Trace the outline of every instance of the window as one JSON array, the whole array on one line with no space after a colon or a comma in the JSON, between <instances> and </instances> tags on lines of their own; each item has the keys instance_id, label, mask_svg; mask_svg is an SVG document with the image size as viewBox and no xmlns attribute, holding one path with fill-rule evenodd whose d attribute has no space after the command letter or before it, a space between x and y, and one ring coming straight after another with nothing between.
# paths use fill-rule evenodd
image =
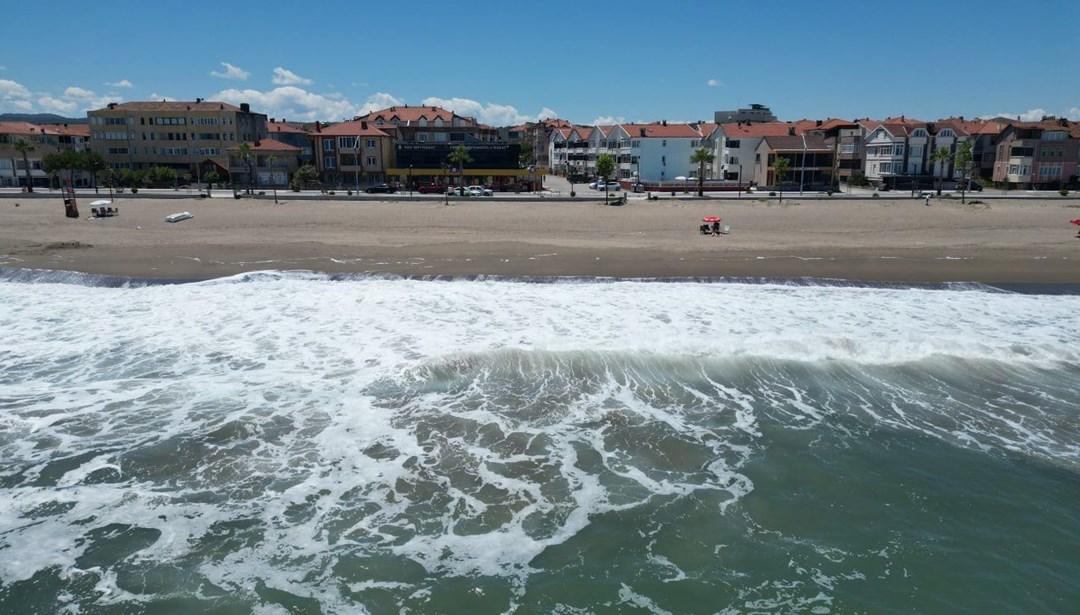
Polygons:
<instances>
[{"instance_id":1,"label":"window","mask_svg":"<svg viewBox=\"0 0 1080 615\"><path fill-rule=\"evenodd\" d=\"M924 138L928 136L928 134L925 130L921 129L915 130L912 136L916 138Z\"/></svg>"},{"instance_id":2,"label":"window","mask_svg":"<svg viewBox=\"0 0 1080 615\"><path fill-rule=\"evenodd\" d=\"M954 132L950 129L944 129L938 133L938 136L944 138L951 138L955 136Z\"/></svg>"},{"instance_id":3,"label":"window","mask_svg":"<svg viewBox=\"0 0 1080 615\"><path fill-rule=\"evenodd\" d=\"M1049 131L1043 133L1042 136L1043 140L1053 141L1060 140L1065 140L1067 137L1067 133L1063 131Z\"/></svg>"},{"instance_id":4,"label":"window","mask_svg":"<svg viewBox=\"0 0 1080 615\"><path fill-rule=\"evenodd\" d=\"M1056 165L1041 165L1039 169L1039 175L1043 178L1057 178L1061 177L1062 171L1062 166L1054 164Z\"/></svg>"},{"instance_id":5,"label":"window","mask_svg":"<svg viewBox=\"0 0 1080 615\"><path fill-rule=\"evenodd\" d=\"M324 152L332 152L335 150L334 145L334 139L325 139L323 142L323 146Z\"/></svg>"},{"instance_id":6,"label":"window","mask_svg":"<svg viewBox=\"0 0 1080 615\"><path fill-rule=\"evenodd\" d=\"M728 164L734 165L738 165L739 163L739 157L735 156L729 156L728 159Z\"/></svg>"},{"instance_id":7,"label":"window","mask_svg":"<svg viewBox=\"0 0 1080 615\"><path fill-rule=\"evenodd\" d=\"M376 146L376 140L374 139L367 139L366 142L366 147L371 148L377 147Z\"/></svg>"},{"instance_id":8,"label":"window","mask_svg":"<svg viewBox=\"0 0 1080 615\"><path fill-rule=\"evenodd\" d=\"M910 152L910 156L913 158L921 158L923 155L923 145L912 145Z\"/></svg>"},{"instance_id":9,"label":"window","mask_svg":"<svg viewBox=\"0 0 1080 615\"><path fill-rule=\"evenodd\" d=\"M841 144L840 151L843 154L851 154L855 151L853 143L844 143L846 144Z\"/></svg>"},{"instance_id":10,"label":"window","mask_svg":"<svg viewBox=\"0 0 1080 615\"><path fill-rule=\"evenodd\" d=\"M122 125L126 124L126 118L121 118L108 117L104 118L104 125Z\"/></svg>"},{"instance_id":11,"label":"window","mask_svg":"<svg viewBox=\"0 0 1080 615\"><path fill-rule=\"evenodd\" d=\"M344 137L338 137L338 145L339 149L355 149L357 146L358 137L346 136Z\"/></svg>"},{"instance_id":12,"label":"window","mask_svg":"<svg viewBox=\"0 0 1080 615\"><path fill-rule=\"evenodd\" d=\"M904 152L904 144L894 144L893 155L896 156L902 156Z\"/></svg>"},{"instance_id":13,"label":"window","mask_svg":"<svg viewBox=\"0 0 1080 615\"><path fill-rule=\"evenodd\" d=\"M418 125L422 127L426 127L428 124L427 119L423 117L420 117L418 121Z\"/></svg>"},{"instance_id":14,"label":"window","mask_svg":"<svg viewBox=\"0 0 1080 615\"><path fill-rule=\"evenodd\" d=\"M734 140L728 139L725 145L729 148L735 149L740 148L741 144L740 140L736 139Z\"/></svg>"},{"instance_id":15,"label":"window","mask_svg":"<svg viewBox=\"0 0 1080 615\"><path fill-rule=\"evenodd\" d=\"M370 166L377 166L377 158L374 156L368 156L367 159L367 165Z\"/></svg>"},{"instance_id":16,"label":"window","mask_svg":"<svg viewBox=\"0 0 1080 615\"><path fill-rule=\"evenodd\" d=\"M446 142L448 137L447 133L443 132L438 132L440 133L435 133L435 141L438 142Z\"/></svg>"},{"instance_id":17,"label":"window","mask_svg":"<svg viewBox=\"0 0 1080 615\"><path fill-rule=\"evenodd\" d=\"M696 148L699 147L700 141L698 140L692 140L690 145L691 145L692 148Z\"/></svg>"},{"instance_id":18,"label":"window","mask_svg":"<svg viewBox=\"0 0 1080 615\"><path fill-rule=\"evenodd\" d=\"M336 169L336 158L332 156L324 156L324 167L327 169Z\"/></svg>"},{"instance_id":19,"label":"window","mask_svg":"<svg viewBox=\"0 0 1080 615\"><path fill-rule=\"evenodd\" d=\"M445 124L444 123L441 117L436 117L434 123L435 127L441 127Z\"/></svg>"},{"instance_id":20,"label":"window","mask_svg":"<svg viewBox=\"0 0 1080 615\"><path fill-rule=\"evenodd\" d=\"M417 141L422 143L424 142L428 142L428 137L429 137L428 133L417 133Z\"/></svg>"},{"instance_id":21,"label":"window","mask_svg":"<svg viewBox=\"0 0 1080 615\"><path fill-rule=\"evenodd\" d=\"M666 147L666 139L664 140L662 140L662 147Z\"/></svg>"},{"instance_id":22,"label":"window","mask_svg":"<svg viewBox=\"0 0 1080 615\"><path fill-rule=\"evenodd\" d=\"M632 140L631 143L631 147L634 148L640 148L641 146L641 141L639 140Z\"/></svg>"}]
</instances>

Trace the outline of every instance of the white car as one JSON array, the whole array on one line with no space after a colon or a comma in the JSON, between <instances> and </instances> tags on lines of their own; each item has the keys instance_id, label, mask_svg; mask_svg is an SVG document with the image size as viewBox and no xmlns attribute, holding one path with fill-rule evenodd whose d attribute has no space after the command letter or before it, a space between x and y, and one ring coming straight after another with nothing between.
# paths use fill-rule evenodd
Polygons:
<instances>
[{"instance_id":1,"label":"white car","mask_svg":"<svg viewBox=\"0 0 1080 615\"><path fill-rule=\"evenodd\" d=\"M493 190L476 185L466 187L466 193L470 196L486 196L490 197L493 196Z\"/></svg>"},{"instance_id":2,"label":"white car","mask_svg":"<svg viewBox=\"0 0 1080 615\"><path fill-rule=\"evenodd\" d=\"M622 189L620 184L617 182L608 182L607 187L607 191L618 191ZM605 190L605 186L603 182L600 182L596 184L596 189L601 191Z\"/></svg>"}]
</instances>

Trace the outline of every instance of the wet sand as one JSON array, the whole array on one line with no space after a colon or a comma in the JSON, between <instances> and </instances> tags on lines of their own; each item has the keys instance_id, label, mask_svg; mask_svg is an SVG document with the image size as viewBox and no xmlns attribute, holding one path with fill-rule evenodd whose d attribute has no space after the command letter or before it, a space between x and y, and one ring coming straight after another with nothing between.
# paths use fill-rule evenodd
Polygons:
<instances>
[{"instance_id":1,"label":"wet sand","mask_svg":"<svg viewBox=\"0 0 1080 615\"><path fill-rule=\"evenodd\" d=\"M65 219L60 200L0 198L0 267L63 270L143 278L206 279L255 270L296 269L346 273L379 272L417 276L538 276L834 278L876 282L1080 283L1080 242L1069 220L1080 216L1080 202L1073 199L1004 201L962 206L958 201L938 200L930 207L915 199L740 201L634 201L619 208L588 202L460 200L447 207L439 200L412 202L368 200L359 201L292 201L276 205L270 200L118 199L119 217L88 220L89 206L82 204L82 219ZM719 215L732 231L721 237L701 236L696 229L704 215ZM164 223L166 214L189 210L195 218L175 224Z\"/></svg>"}]
</instances>

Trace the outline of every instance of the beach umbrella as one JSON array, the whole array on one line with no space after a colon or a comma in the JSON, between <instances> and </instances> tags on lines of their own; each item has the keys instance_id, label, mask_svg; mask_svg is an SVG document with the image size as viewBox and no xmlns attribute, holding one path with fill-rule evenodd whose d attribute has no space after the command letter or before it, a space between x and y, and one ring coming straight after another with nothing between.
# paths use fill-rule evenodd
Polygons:
<instances>
[{"instance_id":1,"label":"beach umbrella","mask_svg":"<svg viewBox=\"0 0 1080 615\"><path fill-rule=\"evenodd\" d=\"M707 216L702 219L703 222L710 223L720 222L721 218L717 216Z\"/></svg>"},{"instance_id":2,"label":"beach umbrella","mask_svg":"<svg viewBox=\"0 0 1080 615\"><path fill-rule=\"evenodd\" d=\"M90 203L89 205L94 207L106 206L111 205L111 201L107 200L97 200Z\"/></svg>"},{"instance_id":3,"label":"beach umbrella","mask_svg":"<svg viewBox=\"0 0 1080 615\"><path fill-rule=\"evenodd\" d=\"M1080 226L1080 218L1076 218L1071 220L1070 223L1074 225Z\"/></svg>"}]
</instances>

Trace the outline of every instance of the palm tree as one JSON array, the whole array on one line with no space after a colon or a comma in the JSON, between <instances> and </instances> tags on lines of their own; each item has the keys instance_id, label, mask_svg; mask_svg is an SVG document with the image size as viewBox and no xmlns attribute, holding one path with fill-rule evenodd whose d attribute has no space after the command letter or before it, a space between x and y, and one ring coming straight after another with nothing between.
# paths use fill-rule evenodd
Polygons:
<instances>
[{"instance_id":1,"label":"palm tree","mask_svg":"<svg viewBox=\"0 0 1080 615\"><path fill-rule=\"evenodd\" d=\"M789 161L787 157L781 157L780 155L776 155L773 163L774 173L774 181L779 190L779 202L782 203L783 193L783 181L786 175L789 165Z\"/></svg>"},{"instance_id":2,"label":"palm tree","mask_svg":"<svg viewBox=\"0 0 1080 615\"><path fill-rule=\"evenodd\" d=\"M929 159L932 164L936 164L940 163L942 168L940 173L935 173L937 181L937 193L940 197L941 191L941 185L942 179L945 173L945 169L948 161L952 159L952 155L947 147L941 147L932 153Z\"/></svg>"},{"instance_id":3,"label":"palm tree","mask_svg":"<svg viewBox=\"0 0 1080 615\"><path fill-rule=\"evenodd\" d=\"M463 180L464 164L473 162L468 150L464 145L457 145L447 157L448 162L458 167L459 171L459 183L462 188L464 188Z\"/></svg>"},{"instance_id":4,"label":"palm tree","mask_svg":"<svg viewBox=\"0 0 1080 615\"><path fill-rule=\"evenodd\" d=\"M698 196L703 197L704 170L706 164L712 164L715 160L715 155L705 148L697 149L691 159L691 163L699 164L698 185Z\"/></svg>"},{"instance_id":5,"label":"palm tree","mask_svg":"<svg viewBox=\"0 0 1080 615\"><path fill-rule=\"evenodd\" d=\"M29 163L28 158L28 153L35 150L34 146L31 143L24 139L19 139L14 142L13 146L15 150L21 153L24 161L24 167L27 191L32 193L33 189Z\"/></svg>"},{"instance_id":6,"label":"palm tree","mask_svg":"<svg viewBox=\"0 0 1080 615\"><path fill-rule=\"evenodd\" d=\"M613 174L615 167L615 160L610 154L602 154L597 158L596 165L596 170L603 180L605 188L605 204L608 204L608 179Z\"/></svg>"},{"instance_id":7,"label":"palm tree","mask_svg":"<svg viewBox=\"0 0 1080 615\"><path fill-rule=\"evenodd\" d=\"M237 157L248 167L248 189L247 194L253 194L253 189L252 185L253 179L252 161L254 157L252 146L248 143L245 142L240 144L237 148Z\"/></svg>"}]
</instances>

